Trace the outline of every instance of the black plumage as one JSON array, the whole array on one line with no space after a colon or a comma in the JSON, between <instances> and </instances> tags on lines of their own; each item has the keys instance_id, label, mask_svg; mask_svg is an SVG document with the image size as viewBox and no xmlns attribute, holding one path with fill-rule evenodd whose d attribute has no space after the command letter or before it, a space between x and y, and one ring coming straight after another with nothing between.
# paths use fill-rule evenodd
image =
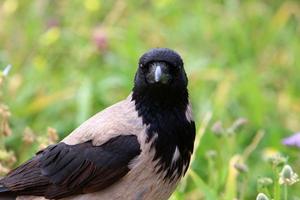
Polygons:
<instances>
[{"instance_id":1,"label":"black plumage","mask_svg":"<svg viewBox=\"0 0 300 200\"><path fill-rule=\"evenodd\" d=\"M190 158L193 151L193 145L195 137L195 125L194 121L188 121L185 115L187 108L189 104L187 86L187 78L183 66L183 62L180 56L175 52L171 50L162 48L158 50L156 49L148 52L141 57L139 64L139 68L135 78L135 84L132 97L135 102L136 108L144 123L150 126L147 130L148 140L149 142L156 133L157 133L158 138L154 141L153 146L155 149L155 155L154 160L160 159L157 172L165 170L167 171L165 178L170 180L185 173L189 164ZM145 74L152 62L165 62L170 69L171 77L167 85L157 84L147 84L147 80ZM176 148L177 146L181 155L180 159L173 165L172 160ZM175 170L177 170L177 174L173 177Z\"/></svg>"},{"instance_id":2,"label":"black plumage","mask_svg":"<svg viewBox=\"0 0 300 200\"><path fill-rule=\"evenodd\" d=\"M140 154L140 146L135 135L123 135L111 139L101 146L93 146L91 141L76 145L69 145L62 143L50 146L42 151L38 152L36 156L10 173L1 182L5 183L5 187L0 188L0 191L9 193L13 190L15 195L29 195L44 196L50 199L57 199L77 194L93 192L103 189L107 187L124 176L129 170L128 165L131 160Z\"/></svg>"}]
</instances>

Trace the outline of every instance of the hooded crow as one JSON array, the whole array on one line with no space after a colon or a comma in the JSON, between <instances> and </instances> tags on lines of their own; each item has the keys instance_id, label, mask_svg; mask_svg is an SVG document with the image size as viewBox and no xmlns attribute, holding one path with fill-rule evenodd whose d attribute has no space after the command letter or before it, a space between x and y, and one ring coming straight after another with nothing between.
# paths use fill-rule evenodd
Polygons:
<instances>
[{"instance_id":1,"label":"hooded crow","mask_svg":"<svg viewBox=\"0 0 300 200\"><path fill-rule=\"evenodd\" d=\"M135 77L133 91L126 99L107 108L87 120L59 143L48 147L36 153L34 157L12 171L0 181L0 199L5 198L24 200L51 199L82 200L164 200L168 199L187 170L190 162L195 136L195 124L192 117L191 108L189 103L187 86L188 82L181 57L175 51L165 48L154 48L141 56Z\"/></svg>"}]
</instances>

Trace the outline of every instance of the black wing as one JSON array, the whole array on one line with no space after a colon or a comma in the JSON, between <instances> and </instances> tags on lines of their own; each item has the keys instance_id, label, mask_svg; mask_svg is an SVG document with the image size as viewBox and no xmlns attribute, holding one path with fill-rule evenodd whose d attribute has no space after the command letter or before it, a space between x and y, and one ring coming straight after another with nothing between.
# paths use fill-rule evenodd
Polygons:
<instances>
[{"instance_id":1,"label":"black wing","mask_svg":"<svg viewBox=\"0 0 300 200\"><path fill-rule=\"evenodd\" d=\"M50 199L58 199L77 194L89 193L101 190L109 186L127 174L130 170L128 166L131 160L140 154L140 145L135 135L122 135L111 139L100 146L93 146L91 141L82 144L72 145L68 145L64 143L60 143L56 145L52 145L41 151L33 158L8 174L4 179L0 180L3 192L0 191L0 196L5 194L43 196Z\"/></svg>"}]
</instances>

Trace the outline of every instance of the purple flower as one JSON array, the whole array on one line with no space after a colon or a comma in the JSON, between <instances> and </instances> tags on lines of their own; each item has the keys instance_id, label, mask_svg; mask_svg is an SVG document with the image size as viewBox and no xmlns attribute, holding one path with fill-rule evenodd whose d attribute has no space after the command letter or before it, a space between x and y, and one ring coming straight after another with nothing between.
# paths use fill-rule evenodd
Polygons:
<instances>
[{"instance_id":1,"label":"purple flower","mask_svg":"<svg viewBox=\"0 0 300 200\"><path fill-rule=\"evenodd\" d=\"M294 146L300 148L300 132L296 133L293 135L284 139L283 139L282 143L287 146Z\"/></svg>"},{"instance_id":2,"label":"purple flower","mask_svg":"<svg viewBox=\"0 0 300 200\"><path fill-rule=\"evenodd\" d=\"M106 30L102 27L99 27L95 29L92 34L92 39L98 50L102 52L102 53L106 51L108 48L108 35Z\"/></svg>"},{"instance_id":3,"label":"purple flower","mask_svg":"<svg viewBox=\"0 0 300 200\"><path fill-rule=\"evenodd\" d=\"M46 23L46 28L49 29L56 27L59 27L60 23L60 21L59 20L54 18L50 18Z\"/></svg>"}]
</instances>

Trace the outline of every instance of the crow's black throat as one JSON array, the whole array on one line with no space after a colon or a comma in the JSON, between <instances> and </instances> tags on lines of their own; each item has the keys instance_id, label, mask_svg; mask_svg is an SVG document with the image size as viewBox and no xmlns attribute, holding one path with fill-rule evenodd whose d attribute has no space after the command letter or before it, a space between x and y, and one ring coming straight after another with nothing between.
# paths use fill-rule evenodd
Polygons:
<instances>
[{"instance_id":1,"label":"crow's black throat","mask_svg":"<svg viewBox=\"0 0 300 200\"><path fill-rule=\"evenodd\" d=\"M158 160L157 171L158 172L166 171L165 179L173 180L175 177L179 177L184 174L188 167L190 161L190 157L193 151L193 146L195 135L195 125L194 121L189 121L186 116L187 107L189 103L188 98L188 92L186 87L178 88L173 88L166 85L150 85L142 88L135 86L133 90L132 100L135 100L135 106L139 116L141 116L144 124L149 125L147 132L147 142L150 142L153 137L158 133L151 147L155 149L155 155L154 160ZM176 148L178 148L180 155L179 159L175 162L171 162Z\"/></svg>"}]
</instances>

